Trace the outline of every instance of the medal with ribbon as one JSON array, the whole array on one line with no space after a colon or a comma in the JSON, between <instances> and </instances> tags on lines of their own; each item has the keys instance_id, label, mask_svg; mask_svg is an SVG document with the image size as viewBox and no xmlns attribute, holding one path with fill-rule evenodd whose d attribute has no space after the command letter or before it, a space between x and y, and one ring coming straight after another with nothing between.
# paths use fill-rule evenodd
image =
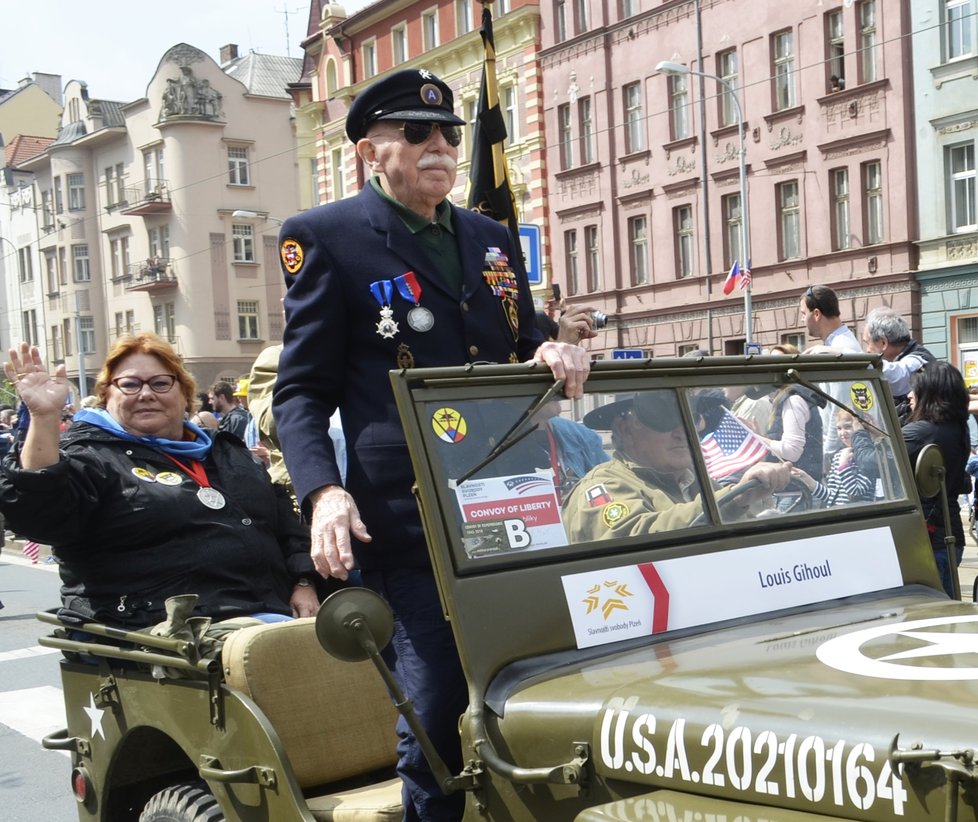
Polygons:
<instances>
[{"instance_id":1,"label":"medal with ribbon","mask_svg":"<svg viewBox=\"0 0 978 822\"><path fill-rule=\"evenodd\" d=\"M487 247L482 275L484 280L494 295L500 298L504 316L513 336L514 342L519 336L519 318L517 301L519 295L518 284L515 273L509 264L507 255L496 247Z\"/></svg>"},{"instance_id":2,"label":"medal with ribbon","mask_svg":"<svg viewBox=\"0 0 978 822\"><path fill-rule=\"evenodd\" d=\"M431 311L419 304L422 291L420 283L415 272L409 271L393 280L400 296L413 303L414 307L408 312L407 319L408 325L414 330L420 333L426 332L434 326L434 317Z\"/></svg>"},{"instance_id":3,"label":"medal with ribbon","mask_svg":"<svg viewBox=\"0 0 978 822\"><path fill-rule=\"evenodd\" d=\"M393 286L390 280L378 280L369 285L371 294L380 306L380 319L376 324L377 332L382 338L392 339L399 330L398 324L393 318L393 311L390 304L393 291Z\"/></svg>"},{"instance_id":4,"label":"medal with ribbon","mask_svg":"<svg viewBox=\"0 0 978 822\"><path fill-rule=\"evenodd\" d=\"M216 510L223 508L227 504L223 494L211 486L202 463L198 461L191 461L189 465L182 462L169 454L164 455L198 484L197 498L206 507Z\"/></svg>"}]
</instances>

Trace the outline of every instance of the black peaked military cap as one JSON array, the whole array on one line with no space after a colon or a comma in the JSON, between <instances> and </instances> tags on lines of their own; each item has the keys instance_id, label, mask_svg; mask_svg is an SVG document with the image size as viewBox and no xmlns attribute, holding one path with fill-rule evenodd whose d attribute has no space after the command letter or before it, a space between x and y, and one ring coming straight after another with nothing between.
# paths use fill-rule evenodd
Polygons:
<instances>
[{"instance_id":1,"label":"black peaked military cap","mask_svg":"<svg viewBox=\"0 0 978 822\"><path fill-rule=\"evenodd\" d=\"M346 134L355 143L364 136L369 126L377 120L405 120L464 125L465 121L454 114L454 96L449 86L424 68L398 71L383 78L367 88L356 98L349 111L346 120Z\"/></svg>"}]
</instances>

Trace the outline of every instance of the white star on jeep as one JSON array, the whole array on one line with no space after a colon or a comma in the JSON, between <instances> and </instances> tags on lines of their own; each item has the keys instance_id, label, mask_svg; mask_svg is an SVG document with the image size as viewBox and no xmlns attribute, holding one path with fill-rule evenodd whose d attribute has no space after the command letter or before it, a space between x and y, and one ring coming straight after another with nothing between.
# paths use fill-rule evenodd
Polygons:
<instances>
[{"instance_id":1,"label":"white star on jeep","mask_svg":"<svg viewBox=\"0 0 978 822\"><path fill-rule=\"evenodd\" d=\"M898 635L926 642L931 644L914 649L896 653L879 658L882 661L951 655L949 656L978 653L978 634L968 633L905 631Z\"/></svg>"},{"instance_id":2,"label":"white star on jeep","mask_svg":"<svg viewBox=\"0 0 978 822\"><path fill-rule=\"evenodd\" d=\"M101 735L105 741L105 735L102 726L102 721L105 711L96 707L93 692L90 696L90 702L89 706L83 708L84 712L88 715L91 722L91 728L90 735L93 739L96 734Z\"/></svg>"}]
</instances>

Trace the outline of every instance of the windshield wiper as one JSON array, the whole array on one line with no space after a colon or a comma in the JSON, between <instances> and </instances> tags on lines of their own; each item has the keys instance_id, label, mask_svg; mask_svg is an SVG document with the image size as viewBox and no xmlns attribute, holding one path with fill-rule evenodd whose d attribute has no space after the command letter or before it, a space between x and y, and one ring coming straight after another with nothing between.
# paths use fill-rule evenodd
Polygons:
<instances>
[{"instance_id":1,"label":"windshield wiper","mask_svg":"<svg viewBox=\"0 0 978 822\"><path fill-rule=\"evenodd\" d=\"M850 407L833 397L817 385L805 379L794 369L787 369L786 378L803 386L817 395L853 416L863 424L873 429L879 433L889 438L890 434L873 423L866 413Z\"/></svg>"},{"instance_id":2,"label":"windshield wiper","mask_svg":"<svg viewBox=\"0 0 978 822\"><path fill-rule=\"evenodd\" d=\"M562 390L564 383L563 379L557 380L526 409L502 437L498 443L486 457L453 482L457 484L463 483L506 451L539 428L539 423L535 423L521 431L520 429L531 421L534 416Z\"/></svg>"}]
</instances>

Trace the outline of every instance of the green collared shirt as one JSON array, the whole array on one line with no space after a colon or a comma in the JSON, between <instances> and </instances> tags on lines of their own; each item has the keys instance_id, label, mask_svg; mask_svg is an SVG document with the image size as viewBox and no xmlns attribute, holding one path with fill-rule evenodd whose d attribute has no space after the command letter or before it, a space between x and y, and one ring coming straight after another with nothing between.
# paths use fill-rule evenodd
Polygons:
<instances>
[{"instance_id":1,"label":"green collared shirt","mask_svg":"<svg viewBox=\"0 0 978 822\"><path fill-rule=\"evenodd\" d=\"M412 232L427 253L435 270L441 274L446 285L456 293L461 295L463 278L461 260L451 215L451 208L447 200L441 202L436 209L436 218L433 223L390 196L381 186L378 177L372 177L370 183L376 192L390 204L406 227Z\"/></svg>"}]
</instances>

